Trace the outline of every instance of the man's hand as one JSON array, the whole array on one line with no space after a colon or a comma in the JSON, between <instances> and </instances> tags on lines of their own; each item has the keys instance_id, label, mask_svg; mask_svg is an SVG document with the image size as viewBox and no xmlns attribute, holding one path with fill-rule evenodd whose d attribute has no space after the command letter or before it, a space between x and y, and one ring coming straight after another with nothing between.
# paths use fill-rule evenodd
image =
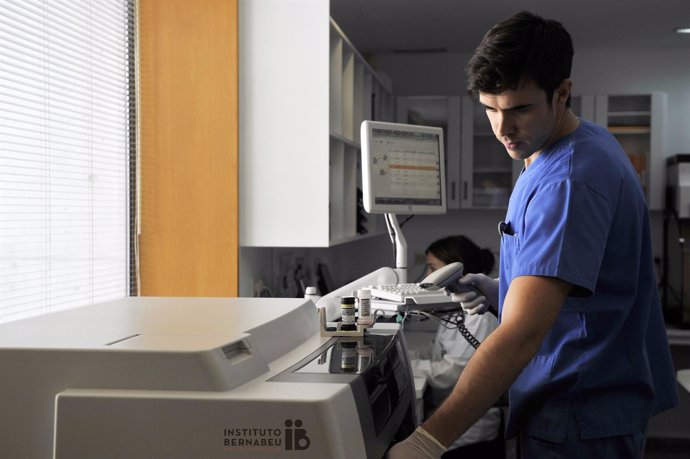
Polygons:
<instances>
[{"instance_id":1,"label":"man's hand","mask_svg":"<svg viewBox=\"0 0 690 459\"><path fill-rule=\"evenodd\" d=\"M464 292L453 293L451 296L452 300L459 303L465 312L471 315L484 313L491 307L498 311L498 288L499 286L498 279L494 279L484 274L471 273L466 275L458 280L459 285L468 287L473 286L482 293L478 293L474 288Z\"/></svg>"},{"instance_id":2,"label":"man's hand","mask_svg":"<svg viewBox=\"0 0 690 459\"><path fill-rule=\"evenodd\" d=\"M447 450L441 443L425 430L419 426L411 435L404 440L394 445L388 452L386 456L387 459L439 459Z\"/></svg>"}]
</instances>

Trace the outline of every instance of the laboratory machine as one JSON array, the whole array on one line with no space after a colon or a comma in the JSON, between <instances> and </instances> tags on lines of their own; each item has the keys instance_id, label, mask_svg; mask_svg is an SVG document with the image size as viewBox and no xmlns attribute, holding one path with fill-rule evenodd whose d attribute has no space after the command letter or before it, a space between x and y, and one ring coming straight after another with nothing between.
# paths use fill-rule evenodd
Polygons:
<instances>
[{"instance_id":1,"label":"laboratory machine","mask_svg":"<svg viewBox=\"0 0 690 459\"><path fill-rule=\"evenodd\" d=\"M404 340L396 324L377 324L348 335L324 334L317 308L311 300L268 298L163 298L131 297L0 325L0 457L34 459L277 458L381 458L392 443L409 435L416 426L415 392Z\"/></svg>"}]
</instances>

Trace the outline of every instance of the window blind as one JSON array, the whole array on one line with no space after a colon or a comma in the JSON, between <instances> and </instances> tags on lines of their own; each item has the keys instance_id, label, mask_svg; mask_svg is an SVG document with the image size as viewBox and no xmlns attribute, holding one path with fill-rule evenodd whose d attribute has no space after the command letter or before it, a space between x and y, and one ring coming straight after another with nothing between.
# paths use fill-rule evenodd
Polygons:
<instances>
[{"instance_id":1,"label":"window blind","mask_svg":"<svg viewBox=\"0 0 690 459\"><path fill-rule=\"evenodd\" d=\"M134 41L134 0L0 0L0 323L127 296L130 291L130 251L135 140Z\"/></svg>"}]
</instances>

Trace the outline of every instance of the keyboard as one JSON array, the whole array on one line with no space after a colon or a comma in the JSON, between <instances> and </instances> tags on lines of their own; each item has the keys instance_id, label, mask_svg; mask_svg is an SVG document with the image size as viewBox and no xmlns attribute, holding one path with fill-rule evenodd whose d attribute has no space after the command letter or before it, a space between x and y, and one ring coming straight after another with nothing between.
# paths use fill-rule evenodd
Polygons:
<instances>
[{"instance_id":1,"label":"keyboard","mask_svg":"<svg viewBox=\"0 0 690 459\"><path fill-rule=\"evenodd\" d=\"M412 302L419 304L443 303L452 302L451 298L444 293L442 289L437 291L423 289L417 283L403 283L401 284L383 284L375 286L371 288L371 294L372 298L378 298L402 304L406 304Z\"/></svg>"}]
</instances>

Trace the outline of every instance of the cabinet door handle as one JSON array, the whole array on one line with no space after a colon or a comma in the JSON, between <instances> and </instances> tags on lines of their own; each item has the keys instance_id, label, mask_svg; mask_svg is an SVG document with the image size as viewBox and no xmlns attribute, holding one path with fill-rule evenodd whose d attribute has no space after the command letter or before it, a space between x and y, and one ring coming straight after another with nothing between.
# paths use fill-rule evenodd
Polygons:
<instances>
[{"instance_id":1,"label":"cabinet door handle","mask_svg":"<svg viewBox=\"0 0 690 459\"><path fill-rule=\"evenodd\" d=\"M467 200L467 181L464 181L463 184L463 200Z\"/></svg>"}]
</instances>

